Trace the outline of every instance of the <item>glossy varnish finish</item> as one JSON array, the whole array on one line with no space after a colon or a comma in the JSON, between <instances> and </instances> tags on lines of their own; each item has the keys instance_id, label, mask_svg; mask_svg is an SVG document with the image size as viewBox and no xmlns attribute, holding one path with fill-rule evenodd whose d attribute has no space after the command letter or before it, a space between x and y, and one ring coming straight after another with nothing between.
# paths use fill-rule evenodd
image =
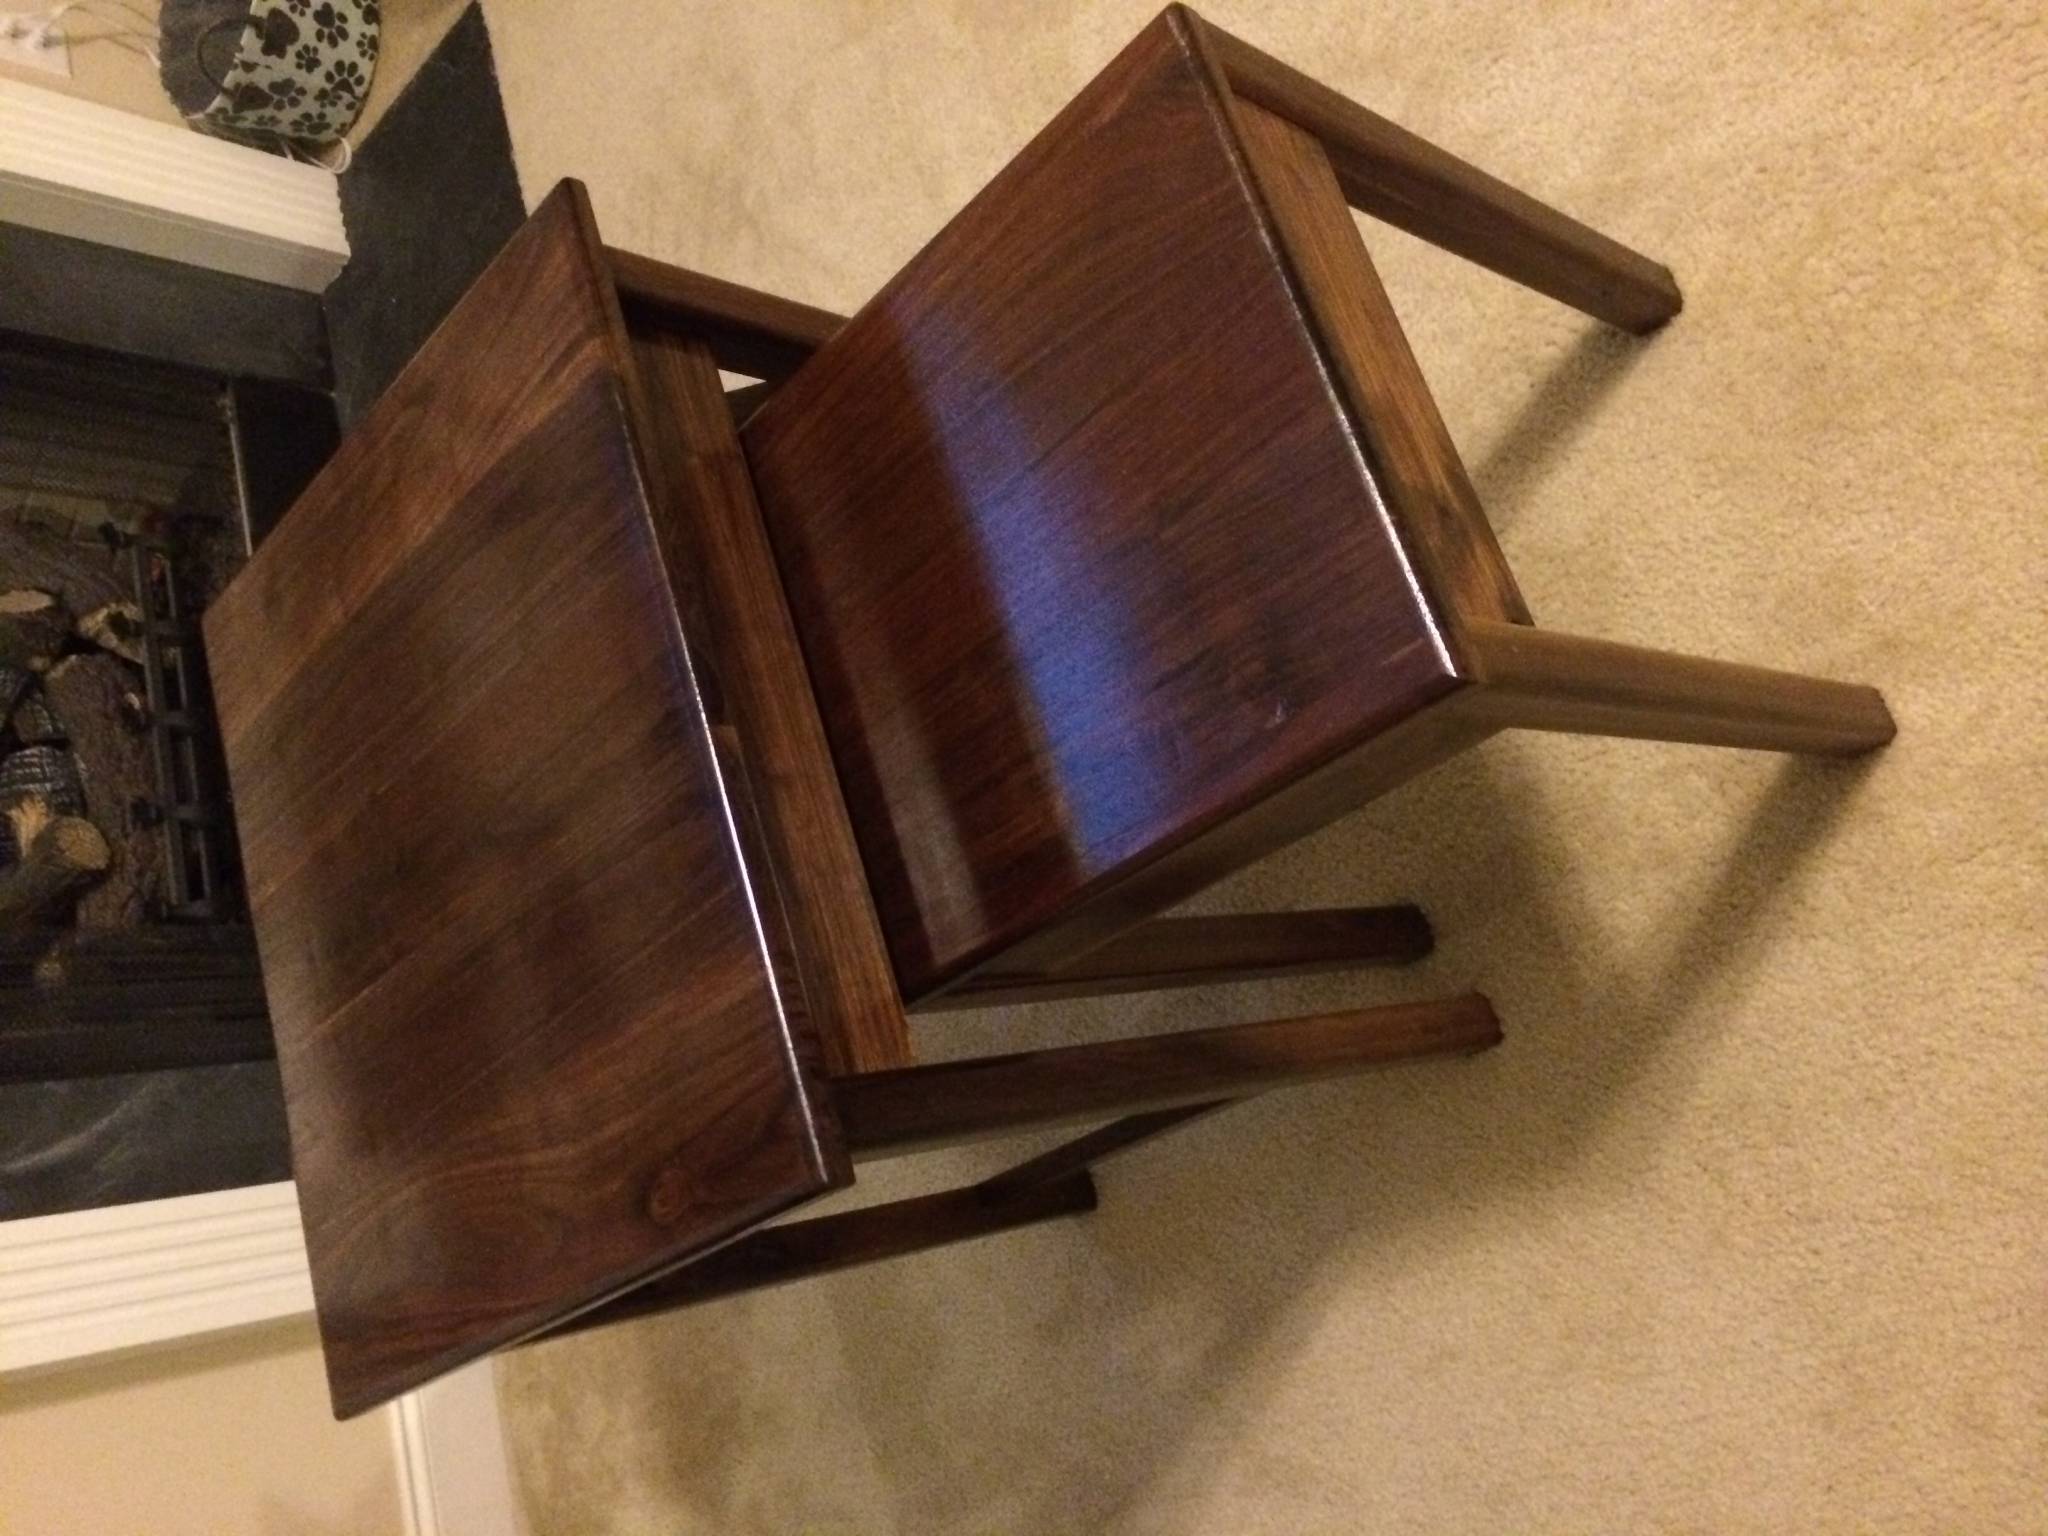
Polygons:
<instances>
[{"instance_id":1,"label":"glossy varnish finish","mask_svg":"<svg viewBox=\"0 0 2048 1536\"><path fill-rule=\"evenodd\" d=\"M779 379L798 366L845 323L839 315L741 285L698 274L628 252L608 248L603 252L629 327L636 335L651 328L688 333L716 357L721 367L760 379Z\"/></svg>"},{"instance_id":2,"label":"glossy varnish finish","mask_svg":"<svg viewBox=\"0 0 2048 1536\"><path fill-rule=\"evenodd\" d=\"M1352 431L1357 434L1413 568L1449 628L1465 614L1526 623L1531 617L1347 207L1323 147L1299 127L1251 103L1226 97L1248 170L1315 327Z\"/></svg>"},{"instance_id":3,"label":"glossy varnish finish","mask_svg":"<svg viewBox=\"0 0 2048 1536\"><path fill-rule=\"evenodd\" d=\"M1089 1213L1098 1207L1094 1181L1083 1166L1056 1180L1033 1180L1026 1187L991 1198L982 1187L958 1188L782 1224L751 1233L706 1257L551 1330L549 1337L661 1313L1007 1231L1054 1218Z\"/></svg>"},{"instance_id":4,"label":"glossy varnish finish","mask_svg":"<svg viewBox=\"0 0 2048 1536\"><path fill-rule=\"evenodd\" d=\"M1854 755L1884 744L1895 736L1894 719L1877 688L1511 625L1472 623L1462 636L1481 684L1462 698L1467 714L1505 726L1830 755Z\"/></svg>"},{"instance_id":5,"label":"glossy varnish finish","mask_svg":"<svg viewBox=\"0 0 2048 1536\"><path fill-rule=\"evenodd\" d=\"M1114 1040L1000 1056L971 1058L837 1080L833 1089L847 1144L857 1160L1040 1126L1202 1104L1435 1055L1475 1053L1500 1043L1501 1027L1487 998L1471 996Z\"/></svg>"},{"instance_id":6,"label":"glossy varnish finish","mask_svg":"<svg viewBox=\"0 0 2048 1536\"><path fill-rule=\"evenodd\" d=\"M711 345L673 320L629 311L655 532L669 567L692 574L679 614L697 660L699 687L714 687L730 721L723 746L741 766L761 821L768 863L795 941L793 956L827 1069L834 1073L878 1070L911 1062L908 1028L798 646L766 539Z\"/></svg>"},{"instance_id":7,"label":"glossy varnish finish","mask_svg":"<svg viewBox=\"0 0 2048 1536\"><path fill-rule=\"evenodd\" d=\"M665 568L628 412L632 362L579 187L565 186L534 216L378 404L209 615L207 635L292 1124L294 1159L334 1400L348 1414L572 1313L850 1176L823 1088L821 1055L723 699L701 684L677 617L688 574Z\"/></svg>"},{"instance_id":8,"label":"glossy varnish finish","mask_svg":"<svg viewBox=\"0 0 2048 1536\"><path fill-rule=\"evenodd\" d=\"M1090 974L1089 953L1213 880L1507 726L1603 731L1794 750L1860 751L1889 738L1890 722L1872 690L1536 632L1522 597L1358 233L1346 201L1620 326L1647 331L1678 313L1680 293L1665 268L1378 118L1177 7L1170 7L891 282L745 421L744 440L897 971L913 1005L945 1007L983 991Z\"/></svg>"},{"instance_id":9,"label":"glossy varnish finish","mask_svg":"<svg viewBox=\"0 0 2048 1536\"><path fill-rule=\"evenodd\" d=\"M1159 908L1501 728L1525 725L1802 751L1855 752L1889 739L1892 721L1874 690L1535 630L1346 210L1346 199L1633 329L1669 317L1678 295L1664 270L1335 97L1171 7L854 321L602 249L573 185L549 200L216 611L212 628L337 1403L356 1409L498 1343L657 1311L1092 1208L1091 1165L1264 1089L1496 1044L1500 1025L1477 995L915 1067L900 1006L1066 995L1415 957L1430 937L1412 908L1158 919ZM970 1188L744 1233L774 1211L851 1178L851 1160L1073 1120L1094 1128ZM736 400L718 389L720 366L772 381Z\"/></svg>"},{"instance_id":10,"label":"glossy varnish finish","mask_svg":"<svg viewBox=\"0 0 2048 1536\"><path fill-rule=\"evenodd\" d=\"M1153 24L918 257L753 415L742 432L899 977L913 1001L1054 925L1072 931L1136 869L1256 804L1280 781L1343 753L1420 709L1456 682L1424 595L1386 529L1383 494L1333 390L1296 290L1280 264L1208 72L1171 15Z\"/></svg>"}]
</instances>

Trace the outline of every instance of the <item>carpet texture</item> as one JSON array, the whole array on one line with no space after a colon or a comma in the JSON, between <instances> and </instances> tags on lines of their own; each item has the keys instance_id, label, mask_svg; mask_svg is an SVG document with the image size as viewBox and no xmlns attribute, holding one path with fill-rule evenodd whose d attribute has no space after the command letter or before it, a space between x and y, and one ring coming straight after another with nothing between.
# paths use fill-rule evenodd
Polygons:
<instances>
[{"instance_id":1,"label":"carpet texture","mask_svg":"<svg viewBox=\"0 0 2048 1536\"><path fill-rule=\"evenodd\" d=\"M922 1021L923 1048L954 1055L1481 987L1497 1000L1509 1039L1491 1056L1267 1098L1112 1166L1098 1217L515 1354L500 1375L525 1500L541 1532L994 1533L2048 1531L2048 686L2048 31L2040 5L1965 0L1672 6L1648 0L1377 6L1326 0L1214 0L1212 19L1674 268L1687 309L1664 334L1639 343L1377 225L1365 232L1539 620L1555 627L1881 684L1901 724L1896 745L1859 765L1563 737L1504 737L1203 896L1203 911L1417 898L1439 924L1440 953L1418 971ZM821 304L856 307L1151 16L1150 3L486 0L525 198L582 176L610 242ZM864 1172L863 1197L928 1187L1019 1154L1017 1145Z\"/></svg>"}]
</instances>

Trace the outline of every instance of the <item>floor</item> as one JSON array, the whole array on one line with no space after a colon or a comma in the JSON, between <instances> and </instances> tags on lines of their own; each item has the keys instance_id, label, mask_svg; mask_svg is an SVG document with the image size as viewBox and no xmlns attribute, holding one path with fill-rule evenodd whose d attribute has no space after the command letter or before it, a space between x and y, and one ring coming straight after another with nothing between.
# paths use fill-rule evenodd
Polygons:
<instances>
[{"instance_id":1,"label":"floor","mask_svg":"<svg viewBox=\"0 0 2048 1536\"><path fill-rule=\"evenodd\" d=\"M1419 898L1439 925L1441 952L1421 971L925 1021L923 1045L941 1055L1483 987L1510 1031L1491 1056L1287 1095L1227 1113L1109 1170L1099 1217L514 1354L500 1368L511 1437L536 1530L821 1533L2048 1530L2048 630L2043 418L2048 389L2048 27L2038 3L1947 0L1672 7L1650 0L1408 7L1395 27L1333 0L1215 0L1211 18L1675 267L1688 297L1681 320L1640 344L1377 226L1366 231L1538 618L1559 627L1882 683L1902 725L1896 746L1857 767L1567 737L1502 739L1210 892L1206 909ZM1150 0L1038 3L485 0L524 196L582 176L609 241L829 306L856 306L1150 15ZM1018 1148L879 1169L866 1194L934 1185Z\"/></svg>"}]
</instances>

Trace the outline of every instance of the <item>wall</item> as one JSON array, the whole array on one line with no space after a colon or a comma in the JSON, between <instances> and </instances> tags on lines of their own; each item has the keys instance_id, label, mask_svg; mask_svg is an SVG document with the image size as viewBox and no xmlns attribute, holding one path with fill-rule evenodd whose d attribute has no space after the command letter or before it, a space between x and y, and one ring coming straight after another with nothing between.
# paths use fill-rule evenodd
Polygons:
<instances>
[{"instance_id":1,"label":"wall","mask_svg":"<svg viewBox=\"0 0 2048 1536\"><path fill-rule=\"evenodd\" d=\"M175 123L180 117L157 83L156 68L146 56L113 42L78 43L70 48L71 74L69 78L0 60L0 78L12 79L153 119ZM64 23L68 37L79 38L116 30L115 23L73 13ZM119 17L127 7L109 2L96 7L110 18ZM35 8L16 0L0 0L0 9L24 12ZM155 0L133 0L138 9L155 12ZM131 18L129 25L139 28L141 24Z\"/></svg>"},{"instance_id":2,"label":"wall","mask_svg":"<svg viewBox=\"0 0 2048 1536\"><path fill-rule=\"evenodd\" d=\"M109 41L72 46L70 79L0 61L0 78L10 78L157 120L176 123L180 116L158 83L156 67L146 57ZM348 138L360 144L465 6L463 0L408 0L383 7L381 27L382 53L363 113ZM155 0L93 0L97 10L112 18L130 7L154 14L159 8ZM66 20L67 31L74 38L113 30L113 25L75 14ZM0 0L0 10L31 10L19 0Z\"/></svg>"},{"instance_id":3,"label":"wall","mask_svg":"<svg viewBox=\"0 0 2048 1536\"><path fill-rule=\"evenodd\" d=\"M331 1418L316 1337L310 1320L295 1321L0 1382L0 1536L389 1536L403 1528L388 1416L378 1412L340 1425Z\"/></svg>"}]
</instances>

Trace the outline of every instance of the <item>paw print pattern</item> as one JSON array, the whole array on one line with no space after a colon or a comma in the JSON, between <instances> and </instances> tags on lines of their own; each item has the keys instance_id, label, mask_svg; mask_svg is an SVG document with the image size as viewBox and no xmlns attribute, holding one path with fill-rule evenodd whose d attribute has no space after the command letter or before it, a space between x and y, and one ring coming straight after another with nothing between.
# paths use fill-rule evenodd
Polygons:
<instances>
[{"instance_id":1,"label":"paw print pattern","mask_svg":"<svg viewBox=\"0 0 2048 1536\"><path fill-rule=\"evenodd\" d=\"M337 45L347 39L351 33L346 19L331 3L322 3L311 13L317 41L330 46Z\"/></svg>"},{"instance_id":2,"label":"paw print pattern","mask_svg":"<svg viewBox=\"0 0 2048 1536\"><path fill-rule=\"evenodd\" d=\"M280 10L266 13L261 27L260 51L266 58L285 59L292 46L300 40L301 31L297 22Z\"/></svg>"},{"instance_id":3,"label":"paw print pattern","mask_svg":"<svg viewBox=\"0 0 2048 1536\"><path fill-rule=\"evenodd\" d=\"M382 3L374 0L242 0L249 18L242 36L244 56L237 58L224 88L220 121L263 135L285 135L315 139L330 139L360 108L378 59Z\"/></svg>"},{"instance_id":4,"label":"paw print pattern","mask_svg":"<svg viewBox=\"0 0 2048 1536\"><path fill-rule=\"evenodd\" d=\"M366 87L366 80L359 66L349 61L340 61L327 70L324 77L325 87L319 98L323 101L332 101L343 97L360 98Z\"/></svg>"}]
</instances>

